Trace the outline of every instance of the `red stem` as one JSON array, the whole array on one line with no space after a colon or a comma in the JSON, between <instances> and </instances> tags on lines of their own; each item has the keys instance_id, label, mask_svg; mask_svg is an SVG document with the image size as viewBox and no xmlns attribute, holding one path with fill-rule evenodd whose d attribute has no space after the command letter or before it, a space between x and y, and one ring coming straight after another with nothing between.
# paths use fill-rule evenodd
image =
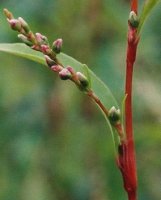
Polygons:
<instances>
[{"instance_id":1,"label":"red stem","mask_svg":"<svg viewBox=\"0 0 161 200\"><path fill-rule=\"evenodd\" d=\"M127 135L126 133L127 140L131 140L133 137L133 130L132 113L132 85L133 69L133 63L130 63L128 59L128 55L127 54L127 58L126 73L126 77L125 90L125 94L127 95L125 103L125 128ZM132 53L131 52L128 46L128 53Z\"/></svg>"},{"instance_id":2,"label":"red stem","mask_svg":"<svg viewBox=\"0 0 161 200\"><path fill-rule=\"evenodd\" d=\"M138 41L136 35L136 29L132 28L129 24L128 41L127 55L126 66L126 78L125 89L125 93L127 96L125 103L125 123L126 141L127 139L126 148L126 153L125 153L127 158L124 164L125 172L126 173L123 173L125 183L125 190L127 191L129 200L136 200L137 177L136 170L135 148L134 142L133 129L132 107L132 85L133 71L133 67L135 60Z\"/></svg>"},{"instance_id":3,"label":"red stem","mask_svg":"<svg viewBox=\"0 0 161 200\"><path fill-rule=\"evenodd\" d=\"M136 200L136 193L130 192L132 193L128 193L128 200Z\"/></svg>"},{"instance_id":4,"label":"red stem","mask_svg":"<svg viewBox=\"0 0 161 200\"><path fill-rule=\"evenodd\" d=\"M117 162L123 177L124 187L128 195L128 200L137 200L137 175L136 168L135 149L133 132L133 128L132 107L132 88L133 68L136 57L137 46L139 41L139 39L137 35L137 29L136 27L132 27L132 26L129 22L128 39L127 53L126 64L126 72L125 93L126 97L125 106L125 124L126 140L122 142L119 146L119 154ZM132 0L131 3L131 10L135 12L137 14L138 1L136 0Z\"/></svg>"},{"instance_id":5,"label":"red stem","mask_svg":"<svg viewBox=\"0 0 161 200\"><path fill-rule=\"evenodd\" d=\"M133 0L131 2L131 11L134 11L137 15L138 5L138 1L134 0Z\"/></svg>"}]
</instances>

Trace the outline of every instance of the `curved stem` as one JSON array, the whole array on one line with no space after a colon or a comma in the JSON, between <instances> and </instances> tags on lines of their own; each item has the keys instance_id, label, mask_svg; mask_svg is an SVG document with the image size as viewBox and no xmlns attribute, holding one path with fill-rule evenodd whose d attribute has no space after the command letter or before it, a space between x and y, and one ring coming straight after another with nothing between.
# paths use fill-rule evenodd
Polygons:
<instances>
[{"instance_id":1,"label":"curved stem","mask_svg":"<svg viewBox=\"0 0 161 200\"><path fill-rule=\"evenodd\" d=\"M87 95L93 99L94 101L100 108L107 117L108 115L108 111L100 100L95 94L92 90L89 90L87 94Z\"/></svg>"},{"instance_id":2,"label":"curved stem","mask_svg":"<svg viewBox=\"0 0 161 200\"><path fill-rule=\"evenodd\" d=\"M91 89L87 92L87 95L92 99L93 99L94 102L99 106L102 111L107 117L108 119L108 114L109 112L106 108L101 101ZM121 123L114 125L114 127L116 130L121 140L123 140L124 137L123 132L123 127Z\"/></svg>"}]
</instances>

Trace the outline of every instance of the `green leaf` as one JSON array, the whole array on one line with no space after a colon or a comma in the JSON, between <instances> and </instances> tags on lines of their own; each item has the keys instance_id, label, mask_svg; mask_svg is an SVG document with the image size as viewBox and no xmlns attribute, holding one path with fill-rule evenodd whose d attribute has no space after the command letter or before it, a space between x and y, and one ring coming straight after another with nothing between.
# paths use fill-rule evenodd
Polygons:
<instances>
[{"instance_id":1,"label":"green leaf","mask_svg":"<svg viewBox=\"0 0 161 200\"><path fill-rule=\"evenodd\" d=\"M90 81L91 87L92 89L106 107L107 108L111 108L114 104L114 106L118 107L118 105L116 101L108 87L95 75L93 71L91 71L88 67L88 78L90 75ZM76 60L69 56L65 54L62 53L58 55L58 58L64 66L71 65L76 71L80 71L80 72L84 73L84 70L87 70L87 66L83 64L82 64Z\"/></svg>"},{"instance_id":2,"label":"green leaf","mask_svg":"<svg viewBox=\"0 0 161 200\"><path fill-rule=\"evenodd\" d=\"M116 101L108 87L87 67L87 65L81 63L69 56L63 53L61 53L57 55L58 60L65 66L69 65L71 66L77 71L84 73L87 77L90 83L90 85L95 94L97 95L105 107L108 109L114 106L118 109L118 105ZM46 63L43 54L34 50L33 50L24 44L19 43L15 43L13 44L0 44L0 51L12 54L18 56L26 58L32 60L41 64L46 65ZM109 126L112 136L112 138L114 138L113 134L113 130L108 120L107 116L103 113L104 117L105 117L106 121Z\"/></svg>"},{"instance_id":3,"label":"green leaf","mask_svg":"<svg viewBox=\"0 0 161 200\"><path fill-rule=\"evenodd\" d=\"M146 0L143 7L140 17L139 25L138 30L138 34L139 34L143 25L149 14L154 7L157 3L161 2L160 0Z\"/></svg>"},{"instance_id":4,"label":"green leaf","mask_svg":"<svg viewBox=\"0 0 161 200\"><path fill-rule=\"evenodd\" d=\"M89 69L87 65L85 64L83 65L84 69L84 73L88 80L89 84L89 88L91 88L91 78Z\"/></svg>"},{"instance_id":5,"label":"green leaf","mask_svg":"<svg viewBox=\"0 0 161 200\"><path fill-rule=\"evenodd\" d=\"M46 65L44 57L41 52L35 51L31 49L27 46L25 44L17 43L7 44L9 43L1 43L0 46L0 51L12 54L13 55L19 56L25 58L26 58L33 61L37 62L41 64Z\"/></svg>"},{"instance_id":6,"label":"green leaf","mask_svg":"<svg viewBox=\"0 0 161 200\"><path fill-rule=\"evenodd\" d=\"M106 108L110 108L113 106L117 107L118 109L118 105L116 101L108 87L89 69L86 65L81 63L69 56L63 53L59 53L57 57L61 63L65 66L69 65L73 67L76 71L79 71L83 73L86 72L88 79L90 79L91 88L92 88L95 93L106 107ZM0 51L12 54L18 56L26 58L32 60L41 64L46 65L44 57L42 53L37 51L33 50L24 44L19 43L7 44L4 43L0 44Z\"/></svg>"}]
</instances>

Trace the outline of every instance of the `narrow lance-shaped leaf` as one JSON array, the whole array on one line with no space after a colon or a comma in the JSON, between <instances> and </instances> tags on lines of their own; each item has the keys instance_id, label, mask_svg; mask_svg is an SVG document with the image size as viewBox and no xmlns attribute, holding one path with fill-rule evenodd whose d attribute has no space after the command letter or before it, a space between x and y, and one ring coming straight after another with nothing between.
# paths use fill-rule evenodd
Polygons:
<instances>
[{"instance_id":1,"label":"narrow lance-shaped leaf","mask_svg":"<svg viewBox=\"0 0 161 200\"><path fill-rule=\"evenodd\" d=\"M84 73L87 77L89 81L90 86L94 92L99 98L105 107L108 109L114 106L118 109L118 105L116 101L108 87L87 67L87 65L81 63L69 56L63 53L61 53L57 55L57 57L61 63L65 66L69 65L77 71ZM14 44L0 44L0 51L12 54L18 56L26 58L32 60L41 64L46 65L46 64L43 53L38 52L31 49L25 45L20 43L16 43ZM114 151L116 155L116 153L115 141L114 136L113 129L107 117L103 111L101 109L103 116L104 116L111 133L114 146Z\"/></svg>"},{"instance_id":2,"label":"narrow lance-shaped leaf","mask_svg":"<svg viewBox=\"0 0 161 200\"><path fill-rule=\"evenodd\" d=\"M11 43L13 44L5 43L1 43L0 46L0 51L8 53L14 55L22 57L36 62L41 64L46 65L46 64L43 54L37 51L34 51L32 50L24 44L18 43Z\"/></svg>"},{"instance_id":3,"label":"narrow lance-shaped leaf","mask_svg":"<svg viewBox=\"0 0 161 200\"><path fill-rule=\"evenodd\" d=\"M83 73L85 72L90 80L90 84L92 89L102 102L107 109L112 108L110 107L114 106L118 109L118 105L110 90L109 89L87 66L81 63L69 56L63 53L61 53L57 55L57 57L61 63L65 66L69 65L73 67L76 70L74 71L79 71ZM2 44L4 43L0 44L0 51L12 54L18 56L26 58L32 60L41 64L46 65L46 63L43 54L39 52L35 51L31 49L27 46L23 44L19 43L9 44Z\"/></svg>"},{"instance_id":4,"label":"narrow lance-shaped leaf","mask_svg":"<svg viewBox=\"0 0 161 200\"><path fill-rule=\"evenodd\" d=\"M140 34L141 29L143 25L149 14L154 7L157 3L161 3L161 0L146 0L143 7L140 17L140 20L138 30L138 34Z\"/></svg>"}]
</instances>

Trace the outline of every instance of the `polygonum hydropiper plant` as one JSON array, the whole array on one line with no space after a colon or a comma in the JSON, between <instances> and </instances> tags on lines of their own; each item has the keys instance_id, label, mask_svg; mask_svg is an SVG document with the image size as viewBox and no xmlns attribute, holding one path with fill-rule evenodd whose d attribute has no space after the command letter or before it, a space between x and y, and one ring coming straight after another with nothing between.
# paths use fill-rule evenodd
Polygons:
<instances>
[{"instance_id":1,"label":"polygonum hydropiper plant","mask_svg":"<svg viewBox=\"0 0 161 200\"><path fill-rule=\"evenodd\" d=\"M120 139L116 142L118 149L116 157L116 162L118 167L121 172L123 180L124 188L128 196L128 200L137 200L137 178L135 154L135 149L133 131L132 106L132 86L133 68L136 58L136 54L139 41L141 28L146 18L150 11L160 0L146 0L140 18L138 15L138 0L131 0L131 8L128 21L127 49L126 66L125 96L125 111L120 112L120 110L112 95L106 87L94 74L87 66L80 63L62 53L61 52L63 40L59 39L55 40L51 46L49 43L48 38L40 33L33 33L28 24L22 17L15 18L11 12L4 8L4 12L7 18L8 23L12 29L18 32L18 38L29 47L27 47L21 44L0 44L0 50L18 55L23 56L44 64L44 59L47 66L63 80L70 80L77 86L79 90L83 92L88 96L96 103L103 113L107 122L111 128L112 134L114 129ZM107 99L105 99L100 95L96 94L98 93L95 87L96 83L103 92L107 93ZM107 107L106 101L108 101L108 97L112 99L114 103L111 107ZM124 124L121 115L125 120Z\"/></svg>"}]
</instances>

